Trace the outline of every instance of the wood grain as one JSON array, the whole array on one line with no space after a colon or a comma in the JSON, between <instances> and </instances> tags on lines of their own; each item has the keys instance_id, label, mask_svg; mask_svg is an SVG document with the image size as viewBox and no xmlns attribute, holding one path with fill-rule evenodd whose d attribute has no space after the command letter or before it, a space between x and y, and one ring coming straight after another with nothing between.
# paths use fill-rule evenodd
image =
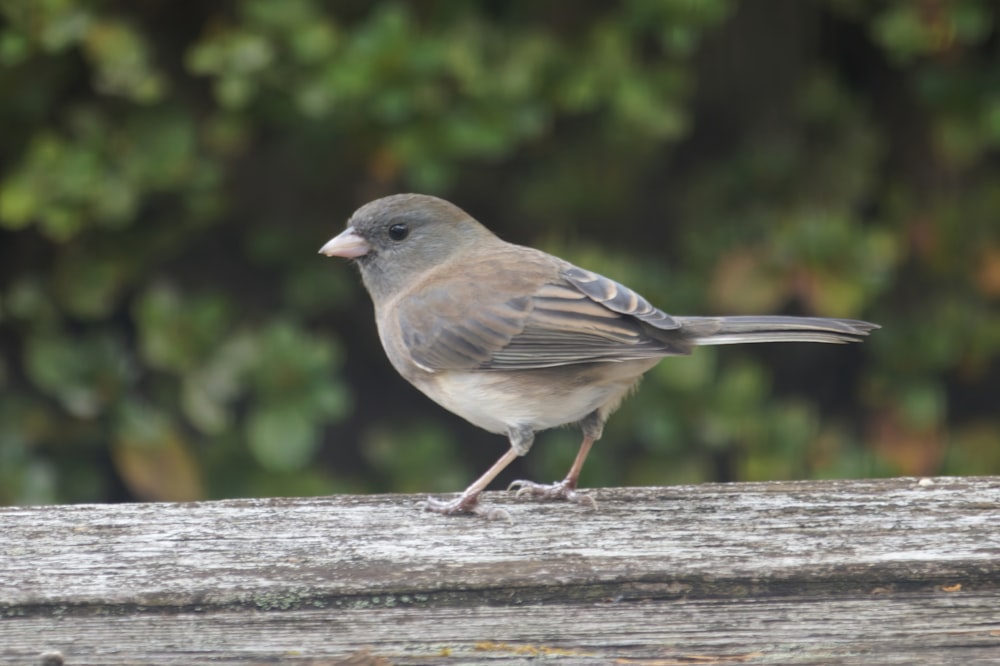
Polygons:
<instances>
[{"instance_id":1,"label":"wood grain","mask_svg":"<svg viewBox=\"0 0 1000 666\"><path fill-rule=\"evenodd\" d=\"M851 481L792 482L598 490L596 512L573 505L514 499L504 493L488 493L485 501L508 509L514 523L439 516L418 510L419 497L396 495L244 500L181 504L133 504L0 508L0 663L41 664L43 652L60 653L67 664L307 663L334 664L353 655L354 663L412 664L527 663L543 659L568 664L672 664L781 663L818 664L1000 663L1000 477Z\"/></svg>"}]
</instances>

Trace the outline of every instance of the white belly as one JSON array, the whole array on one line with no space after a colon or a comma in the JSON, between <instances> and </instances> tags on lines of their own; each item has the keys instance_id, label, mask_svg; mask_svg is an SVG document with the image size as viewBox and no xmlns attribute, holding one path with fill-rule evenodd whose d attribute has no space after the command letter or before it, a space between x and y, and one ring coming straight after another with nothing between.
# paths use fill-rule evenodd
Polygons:
<instances>
[{"instance_id":1,"label":"white belly","mask_svg":"<svg viewBox=\"0 0 1000 666\"><path fill-rule=\"evenodd\" d=\"M454 371L423 375L413 383L435 402L487 431L504 434L511 428L527 426L536 431L578 422L596 410L602 410L602 420L613 411L634 386L643 373L657 363L657 359L619 363L592 364L522 371Z\"/></svg>"}]
</instances>

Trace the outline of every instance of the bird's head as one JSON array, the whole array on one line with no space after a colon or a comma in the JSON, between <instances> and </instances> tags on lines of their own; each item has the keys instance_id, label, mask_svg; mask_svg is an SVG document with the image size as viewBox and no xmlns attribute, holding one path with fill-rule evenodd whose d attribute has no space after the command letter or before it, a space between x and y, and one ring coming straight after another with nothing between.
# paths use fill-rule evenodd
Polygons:
<instances>
[{"instance_id":1,"label":"bird's head","mask_svg":"<svg viewBox=\"0 0 1000 666\"><path fill-rule=\"evenodd\" d=\"M440 198L419 194L398 194L375 200L359 208L350 218L344 231L326 243L320 250L322 254L354 259L360 268L365 285L375 301L389 298L457 253L471 251L497 238L493 234L460 208Z\"/></svg>"}]
</instances>

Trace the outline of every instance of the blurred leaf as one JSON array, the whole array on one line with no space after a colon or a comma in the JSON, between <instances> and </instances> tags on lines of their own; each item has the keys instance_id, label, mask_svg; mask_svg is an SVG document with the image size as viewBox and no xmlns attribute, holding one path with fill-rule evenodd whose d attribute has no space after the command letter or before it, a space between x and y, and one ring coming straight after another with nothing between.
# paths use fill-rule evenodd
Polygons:
<instances>
[{"instance_id":1,"label":"blurred leaf","mask_svg":"<svg viewBox=\"0 0 1000 666\"><path fill-rule=\"evenodd\" d=\"M448 492L462 490L473 480L475 472L464 469L458 462L455 452L456 442L447 430L421 423L389 426L384 425L373 428L367 432L361 444L362 453L378 472L391 480L391 487L399 492ZM498 437L497 458L508 445Z\"/></svg>"},{"instance_id":2,"label":"blurred leaf","mask_svg":"<svg viewBox=\"0 0 1000 666\"><path fill-rule=\"evenodd\" d=\"M257 92L257 86L253 75L267 68L273 62L274 52L272 44L264 35L232 28L217 32L188 52L187 65L193 73L204 75L216 75L215 90L217 99L224 108L235 109L243 107L250 102Z\"/></svg>"},{"instance_id":3,"label":"blurred leaf","mask_svg":"<svg viewBox=\"0 0 1000 666\"><path fill-rule=\"evenodd\" d=\"M730 314L768 313L776 311L788 297L789 286L781 274L766 265L758 253L746 250L737 250L721 258L718 263L709 288L711 309L716 312Z\"/></svg>"},{"instance_id":4,"label":"blurred leaf","mask_svg":"<svg viewBox=\"0 0 1000 666\"><path fill-rule=\"evenodd\" d=\"M74 252L67 255L64 261L59 264L53 277L53 286L62 309L66 312L85 319L98 319L109 315L118 304L118 300L127 283L132 268L124 259L117 256L106 256L97 262L93 250L89 253Z\"/></svg>"},{"instance_id":5,"label":"blurred leaf","mask_svg":"<svg viewBox=\"0 0 1000 666\"><path fill-rule=\"evenodd\" d=\"M16 65L28 57L30 48L27 40L23 34L7 31L0 34L0 64L11 66Z\"/></svg>"},{"instance_id":6,"label":"blurred leaf","mask_svg":"<svg viewBox=\"0 0 1000 666\"><path fill-rule=\"evenodd\" d=\"M58 312L55 305L45 292L40 282L35 275L23 275L20 279L9 285L5 295L5 308L8 315L12 318L32 322L37 325L46 324L51 324L56 321Z\"/></svg>"},{"instance_id":7,"label":"blurred leaf","mask_svg":"<svg viewBox=\"0 0 1000 666\"><path fill-rule=\"evenodd\" d=\"M870 292L865 286L857 281L855 276L832 275L826 271L803 272L797 282L797 292L808 305L810 312L827 316L851 318L861 312L866 299Z\"/></svg>"},{"instance_id":8,"label":"blurred leaf","mask_svg":"<svg viewBox=\"0 0 1000 666\"><path fill-rule=\"evenodd\" d=\"M244 381L248 372L254 365L258 347L250 334L238 333L230 336L220 343L208 361L184 376L181 389L181 404L185 414L195 426L205 433L217 434L233 426L234 418L233 402L246 390Z\"/></svg>"},{"instance_id":9,"label":"blurred leaf","mask_svg":"<svg viewBox=\"0 0 1000 666\"><path fill-rule=\"evenodd\" d=\"M191 370L205 362L223 338L229 322L229 314L227 304L221 297L209 295L185 298L171 285L161 282L153 285L141 294L133 310L138 325L140 347L144 358L152 367L178 372Z\"/></svg>"},{"instance_id":10,"label":"blurred leaf","mask_svg":"<svg viewBox=\"0 0 1000 666\"><path fill-rule=\"evenodd\" d=\"M113 404L131 383L135 375L134 364L121 341L108 334L72 337L54 332L48 332L34 337L28 342L26 353L26 369L30 378L39 389L58 400L62 407L76 418L95 418Z\"/></svg>"},{"instance_id":11,"label":"blurred leaf","mask_svg":"<svg viewBox=\"0 0 1000 666\"><path fill-rule=\"evenodd\" d=\"M317 314L342 309L353 302L358 291L356 275L342 267L331 268L329 263L316 262L287 275L284 292L286 296L286 302L298 312L306 315Z\"/></svg>"},{"instance_id":12,"label":"blurred leaf","mask_svg":"<svg viewBox=\"0 0 1000 666\"><path fill-rule=\"evenodd\" d=\"M84 51L94 63L96 69L95 86L101 92L128 97L138 102L148 103L157 101L164 95L166 83L164 77L151 66L149 50L143 37L126 23L114 20L99 20L90 23L84 39Z\"/></svg>"},{"instance_id":13,"label":"blurred leaf","mask_svg":"<svg viewBox=\"0 0 1000 666\"><path fill-rule=\"evenodd\" d=\"M247 427L250 448L256 458L265 468L279 470L301 469L310 461L319 444L319 425L324 422L344 418L351 403L349 391L337 380L333 369L338 360L337 348L327 341L310 337L289 321L279 320L258 335L250 376L257 402L257 408L249 417Z\"/></svg>"},{"instance_id":14,"label":"blurred leaf","mask_svg":"<svg viewBox=\"0 0 1000 666\"><path fill-rule=\"evenodd\" d=\"M61 133L43 130L31 136L26 153L0 184L0 224L12 228L22 228L34 223L49 237L58 241L68 241L90 226L121 227L132 223L141 196L147 192L187 185L196 189L212 179L213 164L193 161L194 141L189 121L174 112L151 111L132 115L125 127L112 127L109 118L94 108L82 106L71 109L67 116L68 131Z\"/></svg>"},{"instance_id":15,"label":"blurred leaf","mask_svg":"<svg viewBox=\"0 0 1000 666\"><path fill-rule=\"evenodd\" d=\"M6 2L0 9L11 24L38 44L46 51L53 53L61 51L76 43L85 33L92 19L91 8L82 6L71 0L49 0L42 2L25 3L17 2Z\"/></svg>"},{"instance_id":16,"label":"blurred leaf","mask_svg":"<svg viewBox=\"0 0 1000 666\"><path fill-rule=\"evenodd\" d=\"M250 449L259 463L266 469L278 471L288 471L301 469L309 463L319 444L318 429L306 413L293 407L264 407L254 411L249 418L247 432Z\"/></svg>"},{"instance_id":17,"label":"blurred leaf","mask_svg":"<svg viewBox=\"0 0 1000 666\"><path fill-rule=\"evenodd\" d=\"M324 413L328 410L341 410L341 405L332 405L316 391L333 381L333 369L340 361L339 349L329 340L309 336L290 321L278 320L261 332L255 366L252 372L252 380L258 396L266 402L307 404L308 408Z\"/></svg>"},{"instance_id":18,"label":"blurred leaf","mask_svg":"<svg viewBox=\"0 0 1000 666\"><path fill-rule=\"evenodd\" d=\"M978 269L975 276L977 285L984 295L992 298L996 298L1000 297L1000 246L987 247L983 249Z\"/></svg>"},{"instance_id":19,"label":"blurred leaf","mask_svg":"<svg viewBox=\"0 0 1000 666\"><path fill-rule=\"evenodd\" d=\"M931 4L902 2L889 4L873 24L875 37L886 46L892 56L902 62L907 62L916 56L947 51L959 44L971 44L985 38L992 30L995 8L991 4L977 0L959 0L958 2L944 3L938 6Z\"/></svg>"},{"instance_id":20,"label":"blurred leaf","mask_svg":"<svg viewBox=\"0 0 1000 666\"><path fill-rule=\"evenodd\" d=\"M990 420L974 421L952 433L947 454L947 473L958 475L1000 474L1000 446L996 446L1000 438L1000 424Z\"/></svg>"},{"instance_id":21,"label":"blurred leaf","mask_svg":"<svg viewBox=\"0 0 1000 666\"><path fill-rule=\"evenodd\" d=\"M936 427L909 423L905 420L909 415L901 414L897 409L890 409L876 415L872 425L871 439L875 452L888 466L892 473L913 476L933 475L941 464L945 454L946 442L940 429Z\"/></svg>"},{"instance_id":22,"label":"blurred leaf","mask_svg":"<svg viewBox=\"0 0 1000 666\"><path fill-rule=\"evenodd\" d=\"M202 498L204 494L199 466L179 432L166 415L149 405L129 399L121 405L117 415L116 432L112 453L115 466L125 483L137 498L149 501L189 501Z\"/></svg>"},{"instance_id":23,"label":"blurred leaf","mask_svg":"<svg viewBox=\"0 0 1000 666\"><path fill-rule=\"evenodd\" d=\"M944 396L939 386L932 384L917 385L907 387L899 397L900 415L908 426L918 430L925 430L938 427L944 420L946 409Z\"/></svg>"},{"instance_id":24,"label":"blurred leaf","mask_svg":"<svg viewBox=\"0 0 1000 666\"><path fill-rule=\"evenodd\" d=\"M689 392L703 390L709 387L714 379L717 371L717 350L709 348L698 349L690 356L665 359L651 371L651 376L656 378L657 382L676 391Z\"/></svg>"},{"instance_id":25,"label":"blurred leaf","mask_svg":"<svg viewBox=\"0 0 1000 666\"><path fill-rule=\"evenodd\" d=\"M28 434L22 427L25 414L13 410L24 405L12 405L9 400L5 405L0 406L0 505L21 504L43 504L57 502L60 497L56 472L51 463L33 455L31 443L25 438Z\"/></svg>"}]
</instances>

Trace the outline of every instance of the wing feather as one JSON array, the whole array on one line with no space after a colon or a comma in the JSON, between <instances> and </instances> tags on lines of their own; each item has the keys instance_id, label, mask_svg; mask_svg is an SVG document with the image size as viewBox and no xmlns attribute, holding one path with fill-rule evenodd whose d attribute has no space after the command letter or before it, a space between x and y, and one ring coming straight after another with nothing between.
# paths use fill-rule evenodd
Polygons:
<instances>
[{"instance_id":1,"label":"wing feather","mask_svg":"<svg viewBox=\"0 0 1000 666\"><path fill-rule=\"evenodd\" d=\"M560 262L560 271L553 271L543 280L531 280L523 275L491 275L488 283L514 285L506 292L488 286L472 286L478 297L459 304L447 287L415 291L397 309L397 319L407 351L418 365L430 371L457 369L511 370L540 368L595 362L616 362L690 353L691 345L679 337L675 340L664 333L681 327L675 319L654 307L638 294L618 283L594 273ZM526 284L531 284L531 295L510 296Z\"/></svg>"}]
</instances>

